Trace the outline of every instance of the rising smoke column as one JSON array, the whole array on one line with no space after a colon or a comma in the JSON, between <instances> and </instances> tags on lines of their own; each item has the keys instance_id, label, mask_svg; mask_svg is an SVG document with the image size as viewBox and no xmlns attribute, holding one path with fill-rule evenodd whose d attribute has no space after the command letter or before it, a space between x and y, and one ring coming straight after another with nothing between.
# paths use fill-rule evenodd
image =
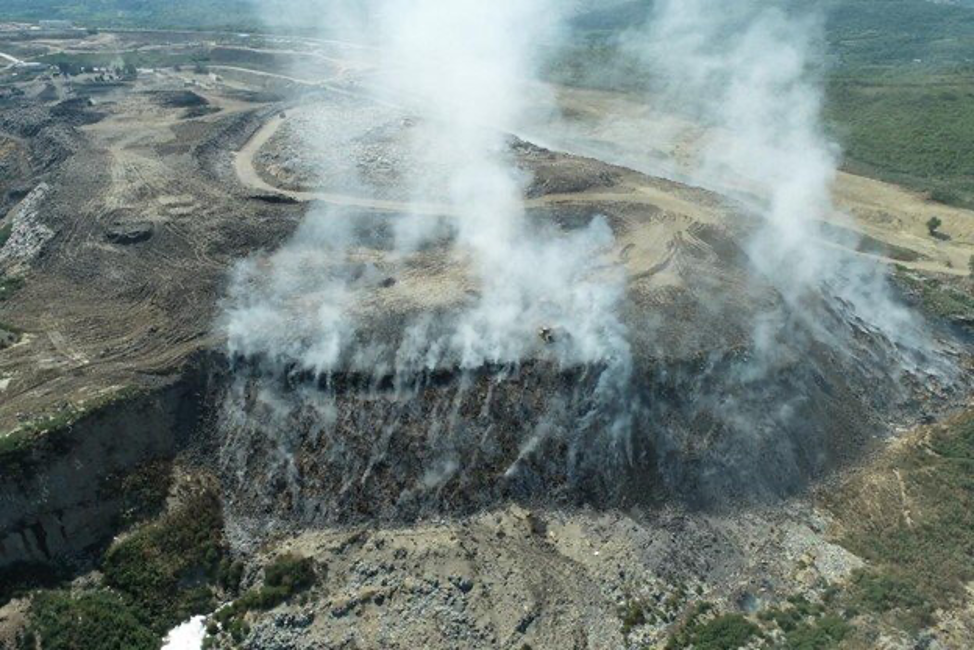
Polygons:
<instances>
[{"instance_id":1,"label":"rising smoke column","mask_svg":"<svg viewBox=\"0 0 974 650\"><path fill-rule=\"evenodd\" d=\"M376 70L368 85L373 97L418 119L409 129L416 159L423 163L406 173L416 210L406 208L395 224L395 247L387 257L406 261L419 249L442 237L444 221L452 239L452 255L469 268L478 288L473 297L447 315L421 317L403 325L398 349L389 361L388 341L365 342L379 353L364 353L355 314L358 279L350 281L340 262L357 259L352 213L323 208L311 213L290 242L263 263L250 262L237 269L227 303L225 325L232 354L268 360L277 371L294 365L326 375L355 363L356 371L373 362L373 371L408 375L445 366L467 369L518 364L533 358L546 358L564 366L587 365L606 367L605 393L621 391L631 370L625 330L617 314L625 289L623 272L606 261L615 239L605 219L595 218L588 227L567 232L528 221L522 200L528 178L515 166L509 133L516 131L539 100L537 81L543 47L559 40L565 10L557 0L376 0L362 3L320 3L317 7L347 33L335 35L374 47ZM430 219L418 205L445 200L443 219ZM556 345L539 337L539 330L555 332Z\"/></svg>"},{"instance_id":2,"label":"rising smoke column","mask_svg":"<svg viewBox=\"0 0 974 650\"><path fill-rule=\"evenodd\" d=\"M575 371L581 387L570 396L546 395L535 421L512 434L518 457L502 456L508 477L518 475L523 460L542 449L560 449L558 473L570 482L589 469L575 469L599 455L625 462L632 419L627 398L633 366L625 327L619 315L625 293L625 274L610 254L615 236L605 219L596 216L585 228L563 229L548 219L535 219L525 212L523 195L529 180L516 164L510 134L518 129L535 102L541 45L558 39L563 9L556 0L376 0L362 3L321 2L318 5L324 23L343 27L328 36L369 45L369 59L377 67L357 92L358 107L374 102L400 110L398 116L385 115L376 127L408 134L416 164L404 170L410 201L391 221L392 244L380 251L363 234L376 217L357 210L313 205L292 238L270 256L258 256L235 268L224 307L223 326L231 358L248 360L227 394L221 417L225 431L224 466L232 484L246 490L256 484L284 484L289 493L299 495L305 479L299 470L300 449L311 439L323 440L321 456L342 459L342 468L366 467L381 462L395 439L416 434L415 411L430 402L421 392L431 372L450 371L458 380L444 393L430 391L435 402L431 416L423 420L426 468L415 489L432 492L485 453L477 447L500 448L489 436L495 423L467 422L459 415L460 405L482 398L472 390L475 378L487 375L491 387L477 411L489 412L490 393L522 367L539 361L546 368L543 379L558 379L560 370ZM461 298L420 312L405 310L377 329L372 321L385 315L368 312L381 290L379 282L417 268L421 274L430 254L452 268L464 268ZM356 397L342 402L326 388L350 374L393 389L363 413L379 416L350 430L348 423L335 415ZM346 441L359 434L377 433L364 457ZM368 183L356 181L356 160L348 160L347 188L368 193ZM367 478L347 468L349 484ZM312 375L316 381L303 384L289 379ZM340 124L315 124L319 130L341 128ZM427 208L431 203L443 214L432 218ZM312 150L316 143L314 132L304 138Z\"/></svg>"},{"instance_id":3,"label":"rising smoke column","mask_svg":"<svg viewBox=\"0 0 974 650\"><path fill-rule=\"evenodd\" d=\"M531 105L527 98L540 64L540 47L557 39L562 15L557 2L546 0L378 0L358 6L357 12L340 3L341 24L359 24L349 39L365 39L377 48L379 70L372 85L383 102L394 103L420 119L411 133L417 159L431 163L410 173L411 194L418 202L430 199L429 188L445 189L455 252L469 266L479 285L477 299L462 309L446 327L429 328L426 320L412 324L397 357L414 370L417 358L430 367L442 363L468 368L519 362L545 348L538 336L539 327L562 332L561 344L551 349L565 364L616 363L628 355L623 329L615 313L624 289L621 271L606 267L602 258L614 241L606 221L596 218L588 228L565 234L529 225L522 202L526 179L514 163L508 132L517 129ZM356 324L350 313L348 286L339 272L316 273L315 254L334 260L356 245L343 222L355 216L319 209L263 269L251 263L238 269L228 305L227 329L233 353L293 360L320 373L337 370L354 338ZM443 231L434 221L408 214L396 225L396 253L406 257ZM315 317L294 312L294 304L313 304ZM301 322L295 329L281 321L296 318Z\"/></svg>"},{"instance_id":4,"label":"rising smoke column","mask_svg":"<svg viewBox=\"0 0 974 650\"><path fill-rule=\"evenodd\" d=\"M601 251L612 243L611 233L603 222L595 222L588 231L565 238L539 237L528 231L522 200L525 180L513 165L506 132L517 130L531 105L528 101L530 84L538 75L540 45L556 39L563 10L548 0L504 0L488 3L471 0L392 0L376 7L388 75L383 81L389 93L425 119L416 139L427 157L450 170L447 182L450 204L456 216L457 248L468 256L481 283L481 299L459 320L447 347L459 354L462 367L521 361L536 347L536 330L543 325L572 332L571 362L590 362L607 351L591 349L605 344L594 339L615 333L597 330L614 327L612 305L620 298L619 289L585 277ZM578 314L611 321L601 324L578 318Z\"/></svg>"},{"instance_id":5,"label":"rising smoke column","mask_svg":"<svg viewBox=\"0 0 974 650\"><path fill-rule=\"evenodd\" d=\"M756 272L774 285L796 315L811 328L821 326L819 316L807 308L811 295L821 292L851 308L855 317L903 348L929 361L937 355L922 322L893 298L883 266L822 243L821 224L826 221L850 224L851 220L837 211L830 197L840 161L839 147L826 136L822 120L825 66L824 17L820 10L771 0L750 0L730 3L717 0L660 0L654 4L645 26L622 36L622 50L642 63L655 85L651 102L669 113L679 113L709 130L691 171L691 181L741 199L762 217L762 223L749 242L749 253ZM841 347L826 327L818 329L818 335ZM912 353L902 359L911 370L920 363ZM851 234L847 246L854 249L858 243Z\"/></svg>"}]
</instances>

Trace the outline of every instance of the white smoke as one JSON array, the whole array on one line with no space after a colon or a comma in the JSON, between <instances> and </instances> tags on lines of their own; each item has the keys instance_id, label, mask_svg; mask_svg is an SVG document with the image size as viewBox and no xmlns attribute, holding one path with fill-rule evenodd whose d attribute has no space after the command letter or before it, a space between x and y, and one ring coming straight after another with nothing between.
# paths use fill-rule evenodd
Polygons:
<instances>
[{"instance_id":1,"label":"white smoke","mask_svg":"<svg viewBox=\"0 0 974 650\"><path fill-rule=\"evenodd\" d=\"M851 226L851 219L838 211L832 201L832 190L842 156L838 146L826 136L822 118L825 68L824 15L819 7L800 7L774 0L753 0L729 3L718 0L657 0L644 27L627 32L621 39L622 51L640 61L654 87L649 100L659 111L678 115L706 133L683 170L691 182L737 198L761 216L762 223L749 242L749 254L759 276L773 284L797 316L813 329L822 325L817 314L806 309L810 295L823 290L842 302L869 328L925 357L934 353L933 344L920 319L893 298L883 266L852 253L859 243L851 233L842 250L822 237L821 224L829 222ZM760 321L754 331L758 349L766 333ZM818 335L831 339L827 326Z\"/></svg>"},{"instance_id":2,"label":"white smoke","mask_svg":"<svg viewBox=\"0 0 974 650\"><path fill-rule=\"evenodd\" d=\"M350 39L376 47L376 69L368 88L381 103L401 106L408 128L413 166L403 172L410 201L393 225L393 249L379 259L368 259L347 222L357 215L325 208L312 213L289 243L263 263L249 262L237 270L227 303L226 329L232 354L262 358L280 371L291 364L323 375L355 362L356 366L402 374L449 365L469 369L543 358L563 364L599 364L620 370L628 367L629 350L617 311L624 294L624 275L608 261L614 235L604 219L595 218L587 228L566 232L528 220L523 199L527 178L516 166L508 133L516 131L538 104L537 82L543 46L558 41L565 10L555 0L376 0L356 5L321 3L322 13L335 15ZM467 295L442 316L412 316L400 329L397 352L388 349L391 341L364 341L359 316L378 280L396 273L442 241L445 227L450 239L450 262L464 268L470 285ZM345 185L361 193L368 185L354 181L352 168ZM442 206L441 219L428 216L430 204ZM311 132L306 140L313 148L317 139ZM321 123L319 129L335 130L336 125Z\"/></svg>"},{"instance_id":3,"label":"white smoke","mask_svg":"<svg viewBox=\"0 0 974 650\"><path fill-rule=\"evenodd\" d=\"M802 358L814 345L851 357L883 337L907 370L927 371L935 350L921 322L892 298L883 267L823 242L821 223L841 220L830 198L840 154L822 128L821 22L818 16L758 0L730 4L715 0L658 0L645 26L624 35L623 49L640 60L656 84L648 101L687 120L706 134L686 170L693 183L733 196L760 218L746 245L756 285L773 287L782 300L771 313L754 313L750 360L711 359L684 378L678 370L661 381L685 386L685 401L664 393L658 405L632 391L647 377L635 378L627 329L620 315L626 298L626 276L617 259L613 232L607 219L595 218L584 228L566 230L526 212L523 198L529 180L517 166L509 134L529 131L538 115L550 115L555 99L538 81L544 55L563 39L562 19L570 12L556 0L380 0L309 4L334 37L368 45L373 72L356 90L362 107L377 102L394 109L375 112L408 144L396 196L369 197L375 188L350 159L343 189L364 200L402 201L401 213L379 217L360 209L314 206L291 240L272 255L247 261L236 269L226 303L224 325L231 354L258 361L254 365L278 378L296 371L326 382L345 371L393 382L397 397L411 398L417 377L440 370L504 369L536 361L601 369L588 416L552 400L552 417L519 440L521 456L511 470L554 438L600 433L626 453L635 412L653 412L659 422L645 424L661 460L690 475L701 467L727 477L697 477L719 487L751 479L764 453L772 454L780 474L799 474L826 443L820 440L794 440L795 420L805 417L811 372L789 385L788 376L763 393L760 384L777 372L801 375ZM441 462L430 467L417 489L436 489L462 470L464 459L450 444L466 385L460 380L451 413L436 410L426 434L431 448L443 443ZM718 421L724 438L710 448L727 458L694 466L696 438L687 443L667 427L683 418L682 433L696 437L702 423ZM327 113L305 138L310 152L337 143L335 113ZM650 133L631 132L628 146L656 149ZM284 404L274 421L290 418L294 405ZM599 463L599 453L569 461ZM871 343L857 345L860 326ZM289 446L277 453L288 468ZM881 366L889 357L875 355L871 362ZM382 427L386 442L395 422Z\"/></svg>"}]
</instances>

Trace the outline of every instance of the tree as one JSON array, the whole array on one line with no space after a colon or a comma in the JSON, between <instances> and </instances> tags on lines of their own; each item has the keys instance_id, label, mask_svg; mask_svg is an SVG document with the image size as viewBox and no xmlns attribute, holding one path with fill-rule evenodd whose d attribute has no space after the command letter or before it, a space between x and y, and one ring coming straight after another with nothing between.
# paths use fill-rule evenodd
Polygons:
<instances>
[{"instance_id":1,"label":"tree","mask_svg":"<svg viewBox=\"0 0 974 650\"><path fill-rule=\"evenodd\" d=\"M968 265L971 276L974 276L974 256L971 256L969 260L969 264Z\"/></svg>"},{"instance_id":2,"label":"tree","mask_svg":"<svg viewBox=\"0 0 974 650\"><path fill-rule=\"evenodd\" d=\"M933 237L936 237L938 233L938 229L941 227L942 223L941 219L935 216L929 219L926 224L930 235Z\"/></svg>"},{"instance_id":3,"label":"tree","mask_svg":"<svg viewBox=\"0 0 974 650\"><path fill-rule=\"evenodd\" d=\"M82 71L79 65L72 62L64 61L59 61L56 65L61 74L66 77L80 74Z\"/></svg>"}]
</instances>

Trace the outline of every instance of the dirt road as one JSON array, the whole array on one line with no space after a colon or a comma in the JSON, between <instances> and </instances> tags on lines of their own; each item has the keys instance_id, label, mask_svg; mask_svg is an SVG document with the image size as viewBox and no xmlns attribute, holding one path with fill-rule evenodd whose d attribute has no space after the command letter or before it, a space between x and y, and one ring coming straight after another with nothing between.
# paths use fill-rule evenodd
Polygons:
<instances>
[{"instance_id":1,"label":"dirt road","mask_svg":"<svg viewBox=\"0 0 974 650\"><path fill-rule=\"evenodd\" d=\"M281 188L267 182L256 169L255 159L259 152L274 136L287 119L277 115L267 121L235 156L235 171L242 184L257 193L281 195L300 202L316 201L328 204L346 207L357 207L384 212L418 214L438 216L457 216L456 210L448 204L376 199L372 197L320 191L298 191ZM695 202L682 200L672 193L650 185L636 182L623 182L620 186L611 190L563 194L551 194L535 199L525 201L526 209L557 204L588 205L618 203L652 205L671 211L692 215L705 221L714 221L718 215Z\"/></svg>"},{"instance_id":2,"label":"dirt road","mask_svg":"<svg viewBox=\"0 0 974 650\"><path fill-rule=\"evenodd\" d=\"M10 55L2 52L0 52L0 59L6 60L12 65L23 65L25 62Z\"/></svg>"},{"instance_id":3,"label":"dirt road","mask_svg":"<svg viewBox=\"0 0 974 650\"><path fill-rule=\"evenodd\" d=\"M968 273L968 261L974 252L974 213L929 202L922 196L893 185L843 173L838 175L834 190L834 198L838 211L834 217L834 223L844 229L852 229L898 253L883 257L874 247L865 255L891 263L901 264L913 269L960 275ZM458 216L456 208L444 203L424 203L405 200L378 199L370 196L315 190L293 190L276 186L263 177L256 168L255 159L288 119L277 115L267 121L235 156L235 171L241 183L255 193L285 196L299 202L314 201L336 206L361 208L383 212L447 216ZM598 188L579 192L550 194L525 201L526 209L555 205L652 205L666 212L687 215L700 222L716 223L727 218L719 209L711 209L695 200L685 200L672 190L656 186L639 173L625 174L613 188ZM944 221L943 231L949 237L940 239L931 238L924 225L931 216L937 216ZM602 143L621 147L624 143L607 138ZM827 239L827 245L843 248L842 244ZM606 135L593 132L591 142Z\"/></svg>"}]
</instances>

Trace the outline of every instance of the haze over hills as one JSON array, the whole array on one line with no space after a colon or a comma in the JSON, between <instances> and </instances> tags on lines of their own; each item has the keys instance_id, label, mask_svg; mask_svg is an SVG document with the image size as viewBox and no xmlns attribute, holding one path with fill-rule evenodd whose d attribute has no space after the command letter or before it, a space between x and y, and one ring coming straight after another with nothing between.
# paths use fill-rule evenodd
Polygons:
<instances>
[{"instance_id":1,"label":"haze over hills","mask_svg":"<svg viewBox=\"0 0 974 650\"><path fill-rule=\"evenodd\" d=\"M768 1L353 0L150 2L129 0L0 0L0 648L20 650L401 648L822 649L972 648L974 381L974 87L968 73L974 10L951 2L824 0L818 8Z\"/></svg>"}]
</instances>

